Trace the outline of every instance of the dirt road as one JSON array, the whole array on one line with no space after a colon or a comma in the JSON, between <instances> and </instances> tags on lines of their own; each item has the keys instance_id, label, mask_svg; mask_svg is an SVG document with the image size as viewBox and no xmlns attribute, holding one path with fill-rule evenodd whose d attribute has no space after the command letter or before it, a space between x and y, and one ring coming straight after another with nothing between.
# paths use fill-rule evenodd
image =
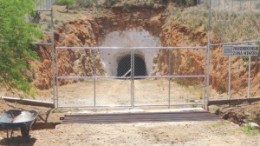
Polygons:
<instances>
[{"instance_id":1,"label":"dirt road","mask_svg":"<svg viewBox=\"0 0 260 146\"><path fill-rule=\"evenodd\" d=\"M17 138L12 140L11 144L30 145L40 146L44 145L63 146L68 146L105 145L166 145L164 146L170 145L203 146L213 145L220 146L233 146L258 146L260 143L260 135L247 135L239 126L227 121L219 120L221 121L201 122L173 122L151 123L114 124L77 124L59 125L53 130L47 130L31 131L32 138L30 143L26 144L18 140ZM6 144L6 139L3 139L3 135L1 132L0 143L2 145Z\"/></svg>"}]
</instances>

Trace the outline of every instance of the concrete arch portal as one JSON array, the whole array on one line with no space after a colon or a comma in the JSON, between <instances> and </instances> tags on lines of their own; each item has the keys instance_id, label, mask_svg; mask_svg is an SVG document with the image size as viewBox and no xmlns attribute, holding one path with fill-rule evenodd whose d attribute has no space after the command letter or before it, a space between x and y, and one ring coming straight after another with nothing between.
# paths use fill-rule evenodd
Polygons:
<instances>
[{"instance_id":1,"label":"concrete arch portal","mask_svg":"<svg viewBox=\"0 0 260 146\"><path fill-rule=\"evenodd\" d=\"M119 59L118 62L117 72L117 76L127 76L125 77L131 76L131 74L133 71L131 69L131 54L127 54ZM134 76L145 76L147 75L146 64L144 59L145 58L136 54L134 56L133 54L134 65L133 69L134 69Z\"/></svg>"}]
</instances>

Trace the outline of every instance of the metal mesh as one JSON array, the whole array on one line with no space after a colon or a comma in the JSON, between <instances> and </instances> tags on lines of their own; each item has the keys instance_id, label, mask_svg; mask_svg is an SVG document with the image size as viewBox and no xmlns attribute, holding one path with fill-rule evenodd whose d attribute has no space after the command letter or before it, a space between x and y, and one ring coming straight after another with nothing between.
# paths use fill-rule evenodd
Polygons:
<instances>
[{"instance_id":1,"label":"metal mesh","mask_svg":"<svg viewBox=\"0 0 260 146\"><path fill-rule=\"evenodd\" d=\"M130 106L131 104L131 82L130 80L122 79L113 79L109 78L103 79L101 78L96 80L96 106Z\"/></svg>"},{"instance_id":2,"label":"metal mesh","mask_svg":"<svg viewBox=\"0 0 260 146\"><path fill-rule=\"evenodd\" d=\"M220 48L211 48L211 58L210 62L211 68L210 72L211 90L210 99L214 100L215 99L228 99L228 82L229 84L228 75L228 65L229 67L228 61L228 57L222 56L218 56L218 54L222 52L222 48L218 47Z\"/></svg>"},{"instance_id":3,"label":"metal mesh","mask_svg":"<svg viewBox=\"0 0 260 146\"><path fill-rule=\"evenodd\" d=\"M139 106L142 105L168 105L168 97L169 99L168 92L169 88L168 83L169 83L167 78L156 78L158 79L152 78L146 78L142 79L136 80L134 82L134 100L135 105Z\"/></svg>"},{"instance_id":4,"label":"metal mesh","mask_svg":"<svg viewBox=\"0 0 260 146\"><path fill-rule=\"evenodd\" d=\"M260 23L259 19L260 9L260 0L211 0L211 11L209 21L210 30L214 32L214 37L211 38L215 40L210 45L211 52L210 63L211 68L210 73L211 88L210 95L210 100L221 99L253 98L259 96L255 88L260 87L254 84L256 84L257 73L256 68L259 67L259 57L255 56L230 56L230 57L223 55L222 50L223 45L254 45L259 43L260 37L260 29L259 27Z\"/></svg>"},{"instance_id":5,"label":"metal mesh","mask_svg":"<svg viewBox=\"0 0 260 146\"><path fill-rule=\"evenodd\" d=\"M211 48L211 68L210 72L211 82L210 100L221 99L233 99L250 98L259 97L259 92L255 89L258 88L256 81L258 74L257 74L259 66L259 57L255 56L249 57L251 56L231 56L229 57L222 54L219 57L219 52L222 52L222 47Z\"/></svg>"},{"instance_id":6,"label":"metal mesh","mask_svg":"<svg viewBox=\"0 0 260 146\"><path fill-rule=\"evenodd\" d=\"M115 71L117 71L116 75L119 77L131 77L131 74L135 73L134 72L131 66L132 66L131 62L132 58L131 52L130 54L127 54L119 58L117 66L117 70Z\"/></svg>"},{"instance_id":7,"label":"metal mesh","mask_svg":"<svg viewBox=\"0 0 260 146\"><path fill-rule=\"evenodd\" d=\"M171 79L170 84L171 87L170 94L171 99L170 97L171 104L184 104L188 103L193 104L201 103L203 104L205 96L204 95L204 87L205 89L204 81L199 78L192 78L191 81L197 80L198 81L196 84L190 85L184 84L179 81L181 80L175 79ZM182 80L188 80L190 79L185 78Z\"/></svg>"},{"instance_id":8,"label":"metal mesh","mask_svg":"<svg viewBox=\"0 0 260 146\"><path fill-rule=\"evenodd\" d=\"M60 107L81 107L94 106L94 80L92 79L59 79L57 83L59 86L58 90L57 91L57 106Z\"/></svg>"},{"instance_id":9,"label":"metal mesh","mask_svg":"<svg viewBox=\"0 0 260 146\"><path fill-rule=\"evenodd\" d=\"M77 107L92 106L90 107L117 106L131 107L138 106L172 106L171 100L173 104L184 104L186 103L197 104L203 101L198 102L202 97L201 93L205 76L204 73L204 67L202 67L200 74L193 72L192 69L187 72L182 72L173 69L181 66L177 66L178 62L184 65L190 65L193 59L200 60L204 66L205 47L197 47L188 49L184 47L160 48L106 48L77 47L68 48L64 48L58 48L58 81L57 85L58 89L57 95L59 103L58 105L64 107ZM178 54L185 54L188 50L191 51L200 53L200 55L187 61L182 58L183 55L175 55ZM189 82L193 82L196 87L182 88L180 87L182 83L186 83ZM69 89L70 86L79 86L79 88L72 87L74 90ZM179 95L179 93L186 93L190 95ZM202 64L196 64L198 68Z\"/></svg>"},{"instance_id":10,"label":"metal mesh","mask_svg":"<svg viewBox=\"0 0 260 146\"><path fill-rule=\"evenodd\" d=\"M51 9L51 6L57 1L55 0L37 0L36 2L36 6L37 10L47 10Z\"/></svg>"},{"instance_id":11,"label":"metal mesh","mask_svg":"<svg viewBox=\"0 0 260 146\"><path fill-rule=\"evenodd\" d=\"M120 51L113 49L112 49L106 48L108 49L103 49L95 50L96 54L95 59L94 57L95 63L94 67L100 72L96 72L97 78L95 84L95 96L96 106L130 106L131 104L131 81L129 80L131 77L132 70L131 69L131 50L127 49L121 50L123 49L119 49ZM119 57L115 56L115 54L119 54Z\"/></svg>"},{"instance_id":12,"label":"metal mesh","mask_svg":"<svg viewBox=\"0 0 260 146\"><path fill-rule=\"evenodd\" d=\"M95 52L90 49L82 50L74 50L71 49L67 50L59 50L57 53L57 60L58 76L78 76L82 77L87 76L93 76L97 73L98 73L102 72L102 68L96 68L97 64L95 64Z\"/></svg>"},{"instance_id":13,"label":"metal mesh","mask_svg":"<svg viewBox=\"0 0 260 146\"><path fill-rule=\"evenodd\" d=\"M220 39L222 43L247 41L250 40L259 40L260 38L260 28L258 27L260 24L259 18L260 10L260 1L258 0L211 0L211 7L212 11L211 16L211 20L210 24L212 29L215 33L215 38Z\"/></svg>"}]
</instances>

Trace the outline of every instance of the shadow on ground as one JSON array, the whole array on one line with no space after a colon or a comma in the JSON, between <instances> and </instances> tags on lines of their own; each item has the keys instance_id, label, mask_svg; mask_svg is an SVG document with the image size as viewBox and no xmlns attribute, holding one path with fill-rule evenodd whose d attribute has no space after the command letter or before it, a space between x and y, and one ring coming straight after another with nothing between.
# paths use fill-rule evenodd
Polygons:
<instances>
[{"instance_id":1,"label":"shadow on ground","mask_svg":"<svg viewBox=\"0 0 260 146\"><path fill-rule=\"evenodd\" d=\"M0 145L9 146L18 146L16 145L23 146L33 146L35 144L36 140L37 139L33 138L26 139L20 136L16 136L18 137L6 138L2 138L4 139L0 140Z\"/></svg>"}]
</instances>

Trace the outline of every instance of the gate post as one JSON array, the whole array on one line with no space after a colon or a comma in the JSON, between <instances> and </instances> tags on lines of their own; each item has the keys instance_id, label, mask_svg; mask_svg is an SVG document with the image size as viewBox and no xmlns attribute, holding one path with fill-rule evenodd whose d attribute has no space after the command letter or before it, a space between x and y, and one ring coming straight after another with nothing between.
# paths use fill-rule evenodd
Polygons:
<instances>
[{"instance_id":1,"label":"gate post","mask_svg":"<svg viewBox=\"0 0 260 146\"><path fill-rule=\"evenodd\" d=\"M131 107L134 108L135 104L134 96L135 92L133 91L135 90L134 87L135 89L134 84L134 80L135 72L134 67L135 69L134 65L135 67L135 57L134 59L135 50L133 49L131 49Z\"/></svg>"},{"instance_id":2,"label":"gate post","mask_svg":"<svg viewBox=\"0 0 260 146\"><path fill-rule=\"evenodd\" d=\"M231 98L231 56L228 56L228 63L229 61L228 66L229 66L228 71L228 91L229 101Z\"/></svg>"},{"instance_id":3,"label":"gate post","mask_svg":"<svg viewBox=\"0 0 260 146\"><path fill-rule=\"evenodd\" d=\"M96 52L97 54L96 50L93 51L91 47L90 51L90 55L93 55L93 57L91 57L93 60L93 73L92 78L94 76L93 82L94 86L93 84L94 92L94 100L93 103L95 108L97 106L97 102L96 97L97 99L96 94L96 82L97 78L96 69L97 71L96 64L96 55L97 57Z\"/></svg>"},{"instance_id":4,"label":"gate post","mask_svg":"<svg viewBox=\"0 0 260 146\"><path fill-rule=\"evenodd\" d=\"M172 74L172 50L170 49L168 49L168 74L169 76L168 81L169 79L168 88L168 107L170 110L171 104L171 82L172 76L171 78Z\"/></svg>"},{"instance_id":5,"label":"gate post","mask_svg":"<svg viewBox=\"0 0 260 146\"><path fill-rule=\"evenodd\" d=\"M54 35L54 24L53 15L53 11L52 7L50 11L51 13L51 33L52 33L51 37L52 45L51 43L52 51L51 55L52 61L52 65L51 69L52 75L52 84L53 92L52 90L53 98L53 107L56 108L58 107L58 103L57 88L57 72L58 74L57 67L57 48L55 46L54 40L55 42Z\"/></svg>"},{"instance_id":6,"label":"gate post","mask_svg":"<svg viewBox=\"0 0 260 146\"><path fill-rule=\"evenodd\" d=\"M249 56L248 65L248 93L247 98L250 98L251 94L250 96L251 84L251 56Z\"/></svg>"},{"instance_id":7,"label":"gate post","mask_svg":"<svg viewBox=\"0 0 260 146\"><path fill-rule=\"evenodd\" d=\"M205 105L204 105L206 110L208 110L208 104L210 93L209 94L210 90L209 88L210 82L210 74L209 76L210 72L210 55L211 43L210 41L211 37L210 32L211 34L211 12L212 14L211 7L212 2L213 1L209 0L209 7L208 22L208 38L207 53L207 58L206 56L207 60L206 75L206 88L205 92L206 90L205 97Z\"/></svg>"}]
</instances>

